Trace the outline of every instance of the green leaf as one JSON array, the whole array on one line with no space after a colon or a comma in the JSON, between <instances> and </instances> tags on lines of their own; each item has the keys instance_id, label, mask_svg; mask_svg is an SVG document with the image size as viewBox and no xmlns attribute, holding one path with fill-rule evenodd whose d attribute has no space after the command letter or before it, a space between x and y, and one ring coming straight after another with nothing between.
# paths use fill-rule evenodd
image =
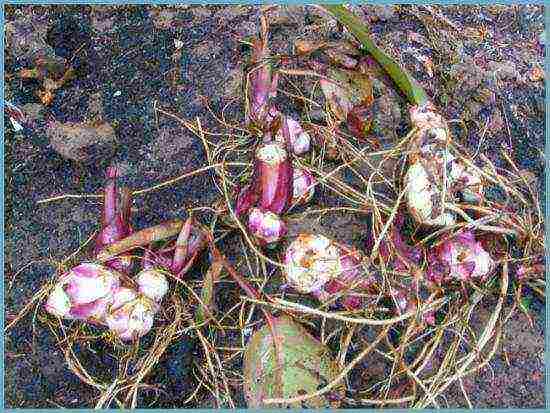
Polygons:
<instances>
[{"instance_id":1,"label":"green leaf","mask_svg":"<svg viewBox=\"0 0 550 413\"><path fill-rule=\"evenodd\" d=\"M371 39L363 23L353 14L340 5L322 5L328 11L343 25L353 34L362 45L385 70L391 78L406 96L410 102L416 105L422 105L428 101L428 96L424 90L408 72L404 69L392 58L375 45Z\"/></svg>"},{"instance_id":2,"label":"green leaf","mask_svg":"<svg viewBox=\"0 0 550 413\"><path fill-rule=\"evenodd\" d=\"M339 373L337 365L332 358L329 350L313 337L301 326L285 315L273 320L274 327L280 340L283 355L282 378L282 394L285 399L312 393L334 380ZM264 405L262 401L268 398L277 398L281 396L280 389L276 384L278 364L271 329L266 325L254 333L244 353L244 390L247 401L249 407L277 407L273 405ZM306 407L310 408L331 407L338 407L338 403L319 396L300 403L291 404L290 407ZM333 390L343 396L343 389L341 385Z\"/></svg>"}]
</instances>

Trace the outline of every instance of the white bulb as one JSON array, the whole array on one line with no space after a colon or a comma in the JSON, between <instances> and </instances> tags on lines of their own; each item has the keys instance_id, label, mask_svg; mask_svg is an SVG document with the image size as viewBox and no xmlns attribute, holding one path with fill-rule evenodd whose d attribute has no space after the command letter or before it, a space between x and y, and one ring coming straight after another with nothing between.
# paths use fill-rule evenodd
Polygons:
<instances>
[{"instance_id":1,"label":"white bulb","mask_svg":"<svg viewBox=\"0 0 550 413\"><path fill-rule=\"evenodd\" d=\"M70 315L71 304L68 296L65 292L61 284L57 284L53 290L50 294L47 301L45 305L46 310L50 313L56 316L64 318L71 318Z\"/></svg>"},{"instance_id":2,"label":"white bulb","mask_svg":"<svg viewBox=\"0 0 550 413\"><path fill-rule=\"evenodd\" d=\"M441 203L441 193L431 181L425 168L419 160L409 167L405 179L407 204L410 212L417 221L426 225L451 225L455 223L456 219L454 214L449 212L443 212L432 217L435 202Z\"/></svg>"},{"instance_id":3,"label":"white bulb","mask_svg":"<svg viewBox=\"0 0 550 413\"><path fill-rule=\"evenodd\" d=\"M123 341L131 341L143 336L149 332L153 325L155 313L158 311L158 305L151 299L143 295L138 295L132 290L123 287L115 296L115 303L111 308L105 320L108 327L112 331Z\"/></svg>"},{"instance_id":4,"label":"white bulb","mask_svg":"<svg viewBox=\"0 0 550 413\"><path fill-rule=\"evenodd\" d=\"M163 273L157 269L152 269L142 270L136 277L139 292L155 301L160 302L169 290L169 285L168 281Z\"/></svg>"},{"instance_id":5,"label":"white bulb","mask_svg":"<svg viewBox=\"0 0 550 413\"><path fill-rule=\"evenodd\" d=\"M285 273L288 283L297 290L304 293L309 293L320 290L329 280L336 278L342 273L342 268L339 248L335 245L327 238L321 235L316 235L302 234L288 246L285 256Z\"/></svg>"}]
</instances>

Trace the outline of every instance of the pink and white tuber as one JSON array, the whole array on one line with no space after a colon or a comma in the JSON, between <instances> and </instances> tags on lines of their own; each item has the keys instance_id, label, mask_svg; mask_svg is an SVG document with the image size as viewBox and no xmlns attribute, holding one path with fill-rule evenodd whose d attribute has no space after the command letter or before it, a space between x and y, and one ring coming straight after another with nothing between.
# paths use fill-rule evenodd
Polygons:
<instances>
[{"instance_id":1,"label":"pink and white tuber","mask_svg":"<svg viewBox=\"0 0 550 413\"><path fill-rule=\"evenodd\" d=\"M252 208L249 213L248 226L249 230L259 242L262 245L270 244L279 241L287 232L287 227L283 220L277 215L269 211L263 211L258 208Z\"/></svg>"},{"instance_id":2,"label":"pink and white tuber","mask_svg":"<svg viewBox=\"0 0 550 413\"><path fill-rule=\"evenodd\" d=\"M45 306L46 311L56 316L67 319L81 320L94 324L105 325L124 341L136 339L146 334L152 328L154 315L158 310L160 301L167 290L166 280L152 274L150 270L146 273L140 273L137 278L137 282L142 294L121 285L121 274L108 267L93 263L84 263L75 267L68 272L62 275L47 299Z\"/></svg>"},{"instance_id":3,"label":"pink and white tuber","mask_svg":"<svg viewBox=\"0 0 550 413\"><path fill-rule=\"evenodd\" d=\"M241 191L237 199L235 212L237 216L249 213L248 228L263 244L275 242L286 232L284 224L279 216L286 211L290 205L293 193L293 167L288 153L283 144L274 141L261 144L256 151L254 172L251 183Z\"/></svg>"},{"instance_id":4,"label":"pink and white tuber","mask_svg":"<svg viewBox=\"0 0 550 413\"><path fill-rule=\"evenodd\" d=\"M320 292L328 281L338 278L342 272L342 266L340 260L340 252L337 246L329 239L321 235L300 234L288 247L285 254L285 274L288 284L301 293L313 293Z\"/></svg>"},{"instance_id":5,"label":"pink and white tuber","mask_svg":"<svg viewBox=\"0 0 550 413\"><path fill-rule=\"evenodd\" d=\"M296 204L303 204L309 202L313 196L315 181L311 173L301 168L294 168L284 144L276 141L271 141L260 145L256 151L254 172L251 183L240 192L237 198L235 211L237 216L249 213L248 220L248 230L263 244L269 244L277 241L286 234L286 226L280 216L287 211L290 206Z\"/></svg>"},{"instance_id":6,"label":"pink and white tuber","mask_svg":"<svg viewBox=\"0 0 550 413\"><path fill-rule=\"evenodd\" d=\"M472 231L466 231L458 234L452 238L444 241L433 249L428 256L428 260L429 264L427 272L427 278L429 282L439 285L452 281L459 281L464 282L485 280L493 271L495 264L489 253L485 250L480 242L476 240Z\"/></svg>"},{"instance_id":7,"label":"pink and white tuber","mask_svg":"<svg viewBox=\"0 0 550 413\"><path fill-rule=\"evenodd\" d=\"M357 253L341 246L323 235L300 234L287 248L284 258L285 267L284 272L288 285L292 287L299 292L306 294L311 294L323 302L336 293L354 288L368 288L371 284L371 280L364 275L361 266L361 260ZM345 304L350 307L357 308L361 306L361 300L354 297L350 290L350 294L344 296Z\"/></svg>"},{"instance_id":8,"label":"pink and white tuber","mask_svg":"<svg viewBox=\"0 0 550 413\"><path fill-rule=\"evenodd\" d=\"M272 123L277 117L281 117L281 125L276 134L274 140L288 147L294 155L300 156L306 153L310 150L311 142L311 136L305 131L303 129L299 122L286 115L282 115L278 110L271 108L270 114Z\"/></svg>"},{"instance_id":9,"label":"pink and white tuber","mask_svg":"<svg viewBox=\"0 0 550 413\"><path fill-rule=\"evenodd\" d=\"M409 212L418 223L428 226L442 226L454 224L457 219L456 214L448 209L445 204L455 202L453 198L470 203L480 203L483 198L483 185L479 171L452 155L448 148L451 143L451 138L446 121L435 109L431 102L424 105L411 108L410 117L416 132L411 144L413 151L404 181L406 189L406 199Z\"/></svg>"},{"instance_id":10,"label":"pink and white tuber","mask_svg":"<svg viewBox=\"0 0 550 413\"><path fill-rule=\"evenodd\" d=\"M159 308L159 304L150 298L142 294L138 294L134 290L123 287L116 291L114 295L113 300L105 319L105 323L112 332L123 341L128 341L135 340L143 336L149 332L153 325L155 315Z\"/></svg>"},{"instance_id":11,"label":"pink and white tuber","mask_svg":"<svg viewBox=\"0 0 550 413\"><path fill-rule=\"evenodd\" d=\"M308 171L302 168L298 167L294 167L293 174L293 184L292 205L298 205L305 204L311 201L314 195L315 191L315 187L316 181L312 174Z\"/></svg>"},{"instance_id":12,"label":"pink and white tuber","mask_svg":"<svg viewBox=\"0 0 550 413\"><path fill-rule=\"evenodd\" d=\"M138 286L138 290L140 293L156 302L160 302L167 293L169 289L169 284L166 277L160 269L156 268L152 268L143 270L136 275L136 282Z\"/></svg>"},{"instance_id":13,"label":"pink and white tuber","mask_svg":"<svg viewBox=\"0 0 550 413\"><path fill-rule=\"evenodd\" d=\"M277 142L268 142L260 145L256 151L254 172L251 184L244 188L238 196L236 206L236 214L240 215L247 212L253 207L258 207L265 211L269 211L275 214L281 214L288 208L292 195L292 189L293 167L284 145Z\"/></svg>"},{"instance_id":14,"label":"pink and white tuber","mask_svg":"<svg viewBox=\"0 0 550 413\"><path fill-rule=\"evenodd\" d=\"M83 263L60 276L59 280L50 294L45 305L46 311L61 318L82 320L86 320L95 323L101 323L105 317L114 295L120 286L121 274L107 267L93 263Z\"/></svg>"}]
</instances>

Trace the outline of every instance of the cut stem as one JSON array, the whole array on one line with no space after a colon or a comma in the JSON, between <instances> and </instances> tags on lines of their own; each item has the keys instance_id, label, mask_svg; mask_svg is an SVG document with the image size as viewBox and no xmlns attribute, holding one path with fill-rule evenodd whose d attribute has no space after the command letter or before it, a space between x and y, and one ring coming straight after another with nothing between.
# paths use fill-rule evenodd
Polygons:
<instances>
[{"instance_id":1,"label":"cut stem","mask_svg":"<svg viewBox=\"0 0 550 413\"><path fill-rule=\"evenodd\" d=\"M127 237L108 246L97 254L97 259L100 261L104 261L122 253L138 247L142 247L154 242L177 235L181 229L184 223L182 220L174 220L172 221L168 221L158 225L150 227L134 233Z\"/></svg>"}]
</instances>

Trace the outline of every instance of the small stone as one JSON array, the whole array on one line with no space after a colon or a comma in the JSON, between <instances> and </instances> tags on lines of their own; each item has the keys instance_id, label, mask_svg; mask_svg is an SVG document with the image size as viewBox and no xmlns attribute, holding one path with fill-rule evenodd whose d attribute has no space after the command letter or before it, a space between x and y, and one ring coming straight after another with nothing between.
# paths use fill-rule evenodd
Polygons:
<instances>
[{"instance_id":1,"label":"small stone","mask_svg":"<svg viewBox=\"0 0 550 413\"><path fill-rule=\"evenodd\" d=\"M49 138L51 147L57 152L65 158L77 161L88 162L108 161L113 155L117 141L115 132L112 126L108 123L87 122L83 123L62 123L54 121L49 124L46 130L46 134Z\"/></svg>"}]
</instances>

